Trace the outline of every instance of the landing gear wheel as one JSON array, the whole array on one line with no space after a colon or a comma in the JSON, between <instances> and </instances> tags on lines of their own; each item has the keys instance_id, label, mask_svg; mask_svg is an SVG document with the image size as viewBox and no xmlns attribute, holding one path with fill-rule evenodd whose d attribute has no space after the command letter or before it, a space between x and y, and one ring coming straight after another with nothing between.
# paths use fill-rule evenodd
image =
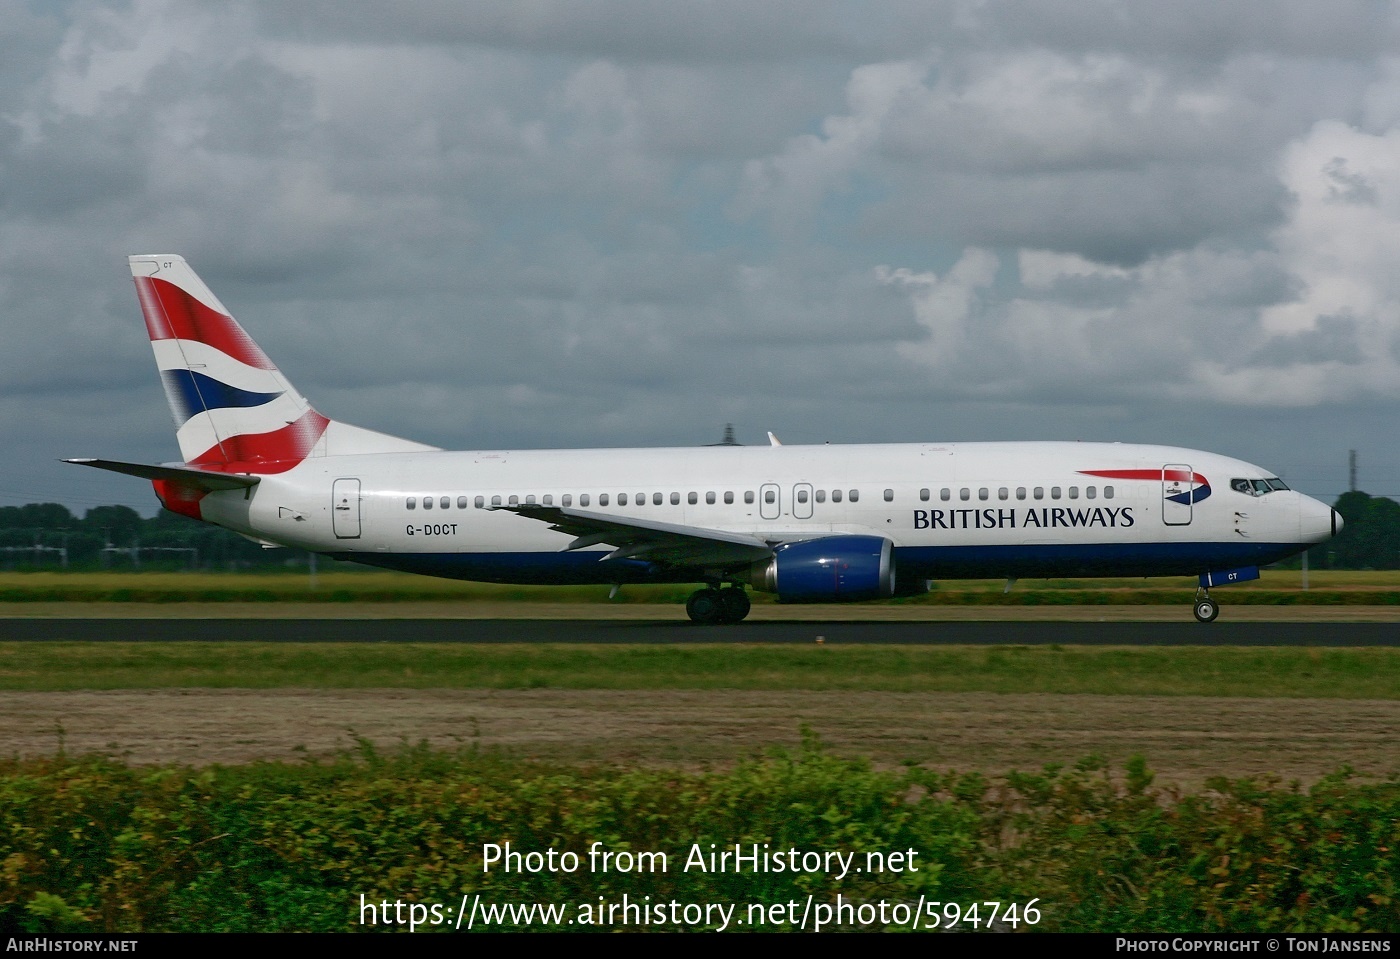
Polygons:
<instances>
[{"instance_id":1,"label":"landing gear wheel","mask_svg":"<svg viewBox=\"0 0 1400 959\"><path fill-rule=\"evenodd\" d=\"M1214 621L1217 617L1219 613L1219 605L1213 600L1208 598L1204 598L1196 601L1193 611L1197 621L1203 623L1208 623Z\"/></svg>"},{"instance_id":2,"label":"landing gear wheel","mask_svg":"<svg viewBox=\"0 0 1400 959\"><path fill-rule=\"evenodd\" d=\"M721 594L721 590L713 588L699 589L689 597L686 603L686 610L688 615L693 622L703 625L713 625L724 621L725 606Z\"/></svg>"},{"instance_id":3,"label":"landing gear wheel","mask_svg":"<svg viewBox=\"0 0 1400 959\"><path fill-rule=\"evenodd\" d=\"M722 622L731 623L739 623L749 614L751 607L750 599L742 588L735 587L718 590L723 614Z\"/></svg>"}]
</instances>

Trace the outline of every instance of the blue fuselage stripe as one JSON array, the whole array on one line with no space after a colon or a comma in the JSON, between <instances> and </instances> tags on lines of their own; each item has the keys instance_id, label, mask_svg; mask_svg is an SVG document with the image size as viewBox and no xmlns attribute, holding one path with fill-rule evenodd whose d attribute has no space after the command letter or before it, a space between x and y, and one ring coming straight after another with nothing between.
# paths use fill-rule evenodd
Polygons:
<instances>
[{"instance_id":1,"label":"blue fuselage stripe","mask_svg":"<svg viewBox=\"0 0 1400 959\"><path fill-rule=\"evenodd\" d=\"M1123 544L895 547L894 554L896 573L902 580L1053 576L1155 576L1196 575L1213 570L1264 565L1298 553L1300 545L1281 543L1223 543L1137 543ZM693 570L676 570L637 560L601 561L597 552L423 553L340 553L340 558L382 567L442 577L511 584L539 584L686 583L698 581Z\"/></svg>"}]
</instances>

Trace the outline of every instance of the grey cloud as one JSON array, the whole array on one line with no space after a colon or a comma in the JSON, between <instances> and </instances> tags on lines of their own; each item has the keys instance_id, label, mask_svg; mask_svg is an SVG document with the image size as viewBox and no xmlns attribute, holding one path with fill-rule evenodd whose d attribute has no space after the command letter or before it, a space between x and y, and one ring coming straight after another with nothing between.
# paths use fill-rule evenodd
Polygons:
<instances>
[{"instance_id":1,"label":"grey cloud","mask_svg":"<svg viewBox=\"0 0 1400 959\"><path fill-rule=\"evenodd\" d=\"M585 4L561 0L538 0L528 3L506 0L470 4L441 0L389 7L379 3L332 0L279 0L258 4L263 21L274 35L315 42L346 40L363 43L468 44L582 57L603 57L632 62L768 62L798 58L846 56L884 46L901 35L891 28L894 17L839 3L811 4L792 0L755 4L740 0L722 0L701 4L658 3L647 0L614 0Z\"/></svg>"},{"instance_id":2,"label":"grey cloud","mask_svg":"<svg viewBox=\"0 0 1400 959\"><path fill-rule=\"evenodd\" d=\"M1288 336L1277 336L1269 339L1250 359L1251 363L1275 367L1332 362L1355 365L1362 361L1362 349L1357 320L1354 316L1318 316L1315 329Z\"/></svg>"},{"instance_id":3,"label":"grey cloud","mask_svg":"<svg viewBox=\"0 0 1400 959\"><path fill-rule=\"evenodd\" d=\"M1335 157L1323 167L1323 171L1332 182L1330 189L1330 197L1335 202L1375 205L1378 201L1378 193L1375 185L1365 175L1348 170L1346 158Z\"/></svg>"},{"instance_id":4,"label":"grey cloud","mask_svg":"<svg viewBox=\"0 0 1400 959\"><path fill-rule=\"evenodd\" d=\"M1261 172L1204 167L1150 167L1137 171L1087 171L1019 177L988 177L907 173L907 188L898 191L899 200L880 203L866 212L866 229L898 232L901 236L958 236L977 246L1025 247L1077 253L1098 262L1135 266L1154 255L1190 248L1213 236L1252 239L1282 221L1286 193L1277 180Z\"/></svg>"},{"instance_id":5,"label":"grey cloud","mask_svg":"<svg viewBox=\"0 0 1400 959\"><path fill-rule=\"evenodd\" d=\"M1310 333L1269 336L1260 314L1331 286L1330 274L1376 286L1386 256L1360 267L1343 247L1321 273L1304 269L1331 238L1328 215L1366 215L1362 229L1387 236L1386 205L1333 204L1306 230L1297 183L1280 178L1280 157L1320 122L1383 116L1400 83L1380 61L1394 40L1387 14L1353 4L886 4L423 3L133 4L119 15L130 34L109 30L106 8L76 4L40 14L0 0L16 28L0 38L0 159L7 216L0 219L0 307L11 320L0 368L0 429L23 466L79 453L169 459L175 447L123 259L128 252L182 251L291 378L329 415L445 445L558 446L712 442L728 420L751 442L773 427L786 441L1083 437L1174 441L1281 461L1298 445L1260 438L1283 420L1260 407L1290 390L1353 416L1352 395L1327 370L1361 355L1375 410L1396 411L1376 357L1393 339L1381 319L1319 303L1328 319ZM915 292L945 278L971 249L1001 264L975 278L949 356L938 358ZM1330 180L1340 200L1390 196L1383 163L1356 155L1335 130L1298 169L1312 177L1331 156L1347 156ZM1013 268L1020 254L1058 256L1033 283ZM1389 443L1374 412L1347 442ZM1179 397L1193 395L1215 415L1182 417ZM66 475L34 465L34 486L46 490Z\"/></svg>"}]
</instances>

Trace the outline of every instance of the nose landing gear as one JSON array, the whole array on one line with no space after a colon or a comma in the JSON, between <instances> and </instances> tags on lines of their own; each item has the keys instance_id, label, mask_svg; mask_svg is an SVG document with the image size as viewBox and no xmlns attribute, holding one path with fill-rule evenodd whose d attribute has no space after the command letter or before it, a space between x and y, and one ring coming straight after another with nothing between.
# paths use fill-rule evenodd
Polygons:
<instances>
[{"instance_id":1,"label":"nose landing gear","mask_svg":"<svg viewBox=\"0 0 1400 959\"><path fill-rule=\"evenodd\" d=\"M691 620L698 624L707 625L739 623L749 614L751 606L750 600L742 587L732 586L728 588L709 587L698 590L689 597L686 604L686 611Z\"/></svg>"}]
</instances>

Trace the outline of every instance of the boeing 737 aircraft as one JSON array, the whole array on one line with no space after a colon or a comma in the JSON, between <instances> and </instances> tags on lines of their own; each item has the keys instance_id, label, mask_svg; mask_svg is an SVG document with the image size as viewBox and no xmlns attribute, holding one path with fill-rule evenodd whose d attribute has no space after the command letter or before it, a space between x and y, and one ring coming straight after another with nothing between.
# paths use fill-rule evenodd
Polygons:
<instances>
[{"instance_id":1,"label":"boeing 737 aircraft","mask_svg":"<svg viewBox=\"0 0 1400 959\"><path fill-rule=\"evenodd\" d=\"M703 583L686 604L695 623L737 623L750 612L746 586L774 593L783 602L837 602L919 594L936 578L1199 575L1195 617L1205 623L1219 615L1210 587L1256 579L1259 567L1295 554L1338 533L1342 523L1334 509L1289 488L1266 470L1226 456L1179 448L1113 443L933 443L853 445L453 452L332 421L312 408L179 255L139 255L128 260L176 428L183 462L156 466L87 458L70 461L149 479L164 508L259 540L386 568L478 581L543 584Z\"/></svg>"}]
</instances>

